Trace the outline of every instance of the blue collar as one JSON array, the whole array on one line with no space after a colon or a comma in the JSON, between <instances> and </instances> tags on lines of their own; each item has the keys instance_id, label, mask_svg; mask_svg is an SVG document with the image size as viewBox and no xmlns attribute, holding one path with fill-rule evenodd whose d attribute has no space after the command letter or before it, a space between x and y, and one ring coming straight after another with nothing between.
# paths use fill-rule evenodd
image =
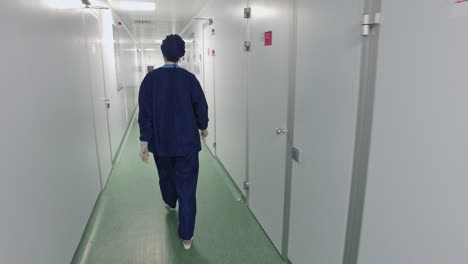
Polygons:
<instances>
[{"instance_id":1,"label":"blue collar","mask_svg":"<svg viewBox=\"0 0 468 264\"><path fill-rule=\"evenodd\" d=\"M179 68L181 67L177 64L168 63L164 65L163 68Z\"/></svg>"}]
</instances>

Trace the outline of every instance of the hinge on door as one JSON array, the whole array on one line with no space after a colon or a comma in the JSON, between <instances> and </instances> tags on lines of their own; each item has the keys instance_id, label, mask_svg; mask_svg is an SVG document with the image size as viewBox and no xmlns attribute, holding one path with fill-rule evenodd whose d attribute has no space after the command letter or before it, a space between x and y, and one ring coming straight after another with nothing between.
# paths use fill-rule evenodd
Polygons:
<instances>
[{"instance_id":1,"label":"hinge on door","mask_svg":"<svg viewBox=\"0 0 468 264\"><path fill-rule=\"evenodd\" d=\"M215 150L217 145L216 142L213 142L213 147Z\"/></svg>"},{"instance_id":2,"label":"hinge on door","mask_svg":"<svg viewBox=\"0 0 468 264\"><path fill-rule=\"evenodd\" d=\"M373 27L380 24L381 22L381 13L378 13L372 14L367 13L363 15L362 26L362 31L361 35L364 36L369 36L372 27Z\"/></svg>"},{"instance_id":3,"label":"hinge on door","mask_svg":"<svg viewBox=\"0 0 468 264\"><path fill-rule=\"evenodd\" d=\"M244 51L248 52L249 50L250 52L251 42L250 41L244 41Z\"/></svg>"},{"instance_id":4,"label":"hinge on door","mask_svg":"<svg viewBox=\"0 0 468 264\"><path fill-rule=\"evenodd\" d=\"M248 8L244 8L244 18L251 18L251 9L249 6Z\"/></svg>"},{"instance_id":5,"label":"hinge on door","mask_svg":"<svg viewBox=\"0 0 468 264\"><path fill-rule=\"evenodd\" d=\"M106 105L107 109L110 109L110 100L106 98L105 97L104 101Z\"/></svg>"},{"instance_id":6,"label":"hinge on door","mask_svg":"<svg viewBox=\"0 0 468 264\"><path fill-rule=\"evenodd\" d=\"M250 186L248 181L244 181L244 190L249 190Z\"/></svg>"}]
</instances>

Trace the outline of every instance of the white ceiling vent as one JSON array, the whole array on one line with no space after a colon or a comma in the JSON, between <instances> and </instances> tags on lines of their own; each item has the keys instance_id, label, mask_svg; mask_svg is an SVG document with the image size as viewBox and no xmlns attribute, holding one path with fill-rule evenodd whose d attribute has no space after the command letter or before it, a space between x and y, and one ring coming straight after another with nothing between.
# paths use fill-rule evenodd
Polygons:
<instances>
[{"instance_id":1,"label":"white ceiling vent","mask_svg":"<svg viewBox=\"0 0 468 264\"><path fill-rule=\"evenodd\" d=\"M154 23L150 20L134 20L134 24L145 25L153 24Z\"/></svg>"}]
</instances>

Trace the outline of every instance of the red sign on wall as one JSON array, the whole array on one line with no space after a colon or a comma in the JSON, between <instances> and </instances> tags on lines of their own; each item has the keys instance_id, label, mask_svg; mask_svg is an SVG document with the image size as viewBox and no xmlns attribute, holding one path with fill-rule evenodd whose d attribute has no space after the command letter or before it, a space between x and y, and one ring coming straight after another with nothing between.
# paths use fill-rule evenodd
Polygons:
<instances>
[{"instance_id":1,"label":"red sign on wall","mask_svg":"<svg viewBox=\"0 0 468 264\"><path fill-rule=\"evenodd\" d=\"M212 55L211 54L211 49L208 49L208 56Z\"/></svg>"},{"instance_id":2,"label":"red sign on wall","mask_svg":"<svg viewBox=\"0 0 468 264\"><path fill-rule=\"evenodd\" d=\"M272 46L272 31L267 31L269 32L265 32L264 37L264 45L267 46Z\"/></svg>"}]
</instances>

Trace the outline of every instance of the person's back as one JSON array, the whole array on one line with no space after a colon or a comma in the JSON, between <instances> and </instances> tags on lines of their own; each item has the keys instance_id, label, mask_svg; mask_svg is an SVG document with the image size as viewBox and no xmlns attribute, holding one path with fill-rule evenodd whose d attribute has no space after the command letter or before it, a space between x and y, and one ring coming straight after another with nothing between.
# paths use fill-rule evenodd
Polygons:
<instances>
[{"instance_id":1,"label":"person's back","mask_svg":"<svg viewBox=\"0 0 468 264\"><path fill-rule=\"evenodd\" d=\"M153 137L157 140L149 140L149 150L159 156L183 156L192 151L201 150L201 146L199 137L198 130L205 130L208 124L207 109L205 98L202 90L195 76L191 73L181 68L175 64L166 64L165 66L157 69L148 74L143 82L140 93L140 117L145 110L152 113L152 123ZM152 107L152 109L147 109L144 107Z\"/></svg>"},{"instance_id":2,"label":"person's back","mask_svg":"<svg viewBox=\"0 0 468 264\"><path fill-rule=\"evenodd\" d=\"M198 178L199 164L198 156L201 146L198 130L202 130L202 136L207 137L208 115L208 108L204 94L200 85L195 76L176 64L185 53L185 43L178 35L170 35L163 42L161 49L166 61L164 66L147 74L140 87L139 100L139 118L141 147L140 156L144 162L148 162L149 152L153 152L159 175L159 183L163 200L170 210L175 210L177 202L179 203L179 222L178 233L186 249L190 249L194 232L196 212L196 190Z\"/></svg>"}]
</instances>

